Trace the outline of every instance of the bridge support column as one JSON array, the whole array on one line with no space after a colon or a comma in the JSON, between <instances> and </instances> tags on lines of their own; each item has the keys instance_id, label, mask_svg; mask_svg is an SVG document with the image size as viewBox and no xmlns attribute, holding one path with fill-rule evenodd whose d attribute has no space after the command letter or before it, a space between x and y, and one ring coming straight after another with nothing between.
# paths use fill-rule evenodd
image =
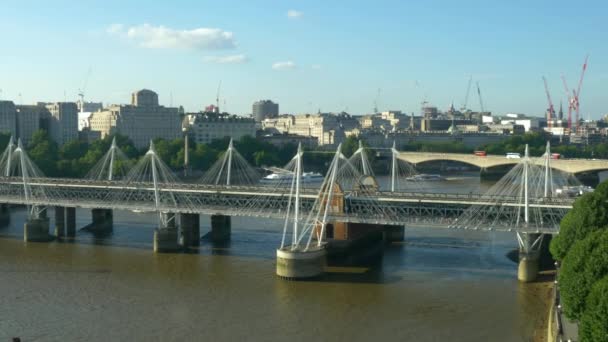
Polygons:
<instances>
[{"instance_id":1,"label":"bridge support column","mask_svg":"<svg viewBox=\"0 0 608 342\"><path fill-rule=\"evenodd\" d=\"M67 237L70 238L74 238L76 235L76 208L70 207L66 207L65 210L65 228L66 228L65 232Z\"/></svg>"},{"instance_id":2,"label":"bridge support column","mask_svg":"<svg viewBox=\"0 0 608 342\"><path fill-rule=\"evenodd\" d=\"M155 253L167 253L174 252L179 250L178 237L178 230L175 221L175 213L162 213L164 222L154 231L153 244L153 249Z\"/></svg>"},{"instance_id":3,"label":"bridge support column","mask_svg":"<svg viewBox=\"0 0 608 342\"><path fill-rule=\"evenodd\" d=\"M211 215L211 241L215 243L220 243L229 241L231 236L231 217L223 215Z\"/></svg>"},{"instance_id":4,"label":"bridge support column","mask_svg":"<svg viewBox=\"0 0 608 342\"><path fill-rule=\"evenodd\" d=\"M181 233L180 238L181 244L183 248L195 247L200 245L200 218L199 214L180 214L180 219Z\"/></svg>"},{"instance_id":5,"label":"bridge support column","mask_svg":"<svg viewBox=\"0 0 608 342\"><path fill-rule=\"evenodd\" d=\"M65 235L65 207L55 207L55 236L58 238L63 238Z\"/></svg>"},{"instance_id":6,"label":"bridge support column","mask_svg":"<svg viewBox=\"0 0 608 342\"><path fill-rule=\"evenodd\" d=\"M522 282L533 282L537 278L539 270L539 265L540 249L542 242L542 234L526 233L519 234L518 232L519 248L518 280Z\"/></svg>"},{"instance_id":7,"label":"bridge support column","mask_svg":"<svg viewBox=\"0 0 608 342\"><path fill-rule=\"evenodd\" d=\"M384 227L384 238L385 242L389 243L394 242L401 242L405 240L405 234L404 230L405 230L404 226L386 225Z\"/></svg>"},{"instance_id":8,"label":"bridge support column","mask_svg":"<svg viewBox=\"0 0 608 342\"><path fill-rule=\"evenodd\" d=\"M113 211L110 209L92 209L92 223L86 228L94 232L103 233L111 232L113 229Z\"/></svg>"},{"instance_id":9,"label":"bridge support column","mask_svg":"<svg viewBox=\"0 0 608 342\"><path fill-rule=\"evenodd\" d=\"M10 215L9 211L8 206L7 204L0 204L0 226L5 226L9 224L10 222Z\"/></svg>"},{"instance_id":10,"label":"bridge support column","mask_svg":"<svg viewBox=\"0 0 608 342\"><path fill-rule=\"evenodd\" d=\"M307 250L300 249L292 250L290 245L281 249L277 249L276 269L276 273L279 277L289 279L300 279L313 278L323 275L326 264L326 251L324 247L312 247Z\"/></svg>"},{"instance_id":11,"label":"bridge support column","mask_svg":"<svg viewBox=\"0 0 608 342\"><path fill-rule=\"evenodd\" d=\"M24 224L24 242L46 242L51 240L51 236L49 233L49 220L46 215L46 211L42 211L39 215L39 217L33 218L29 218Z\"/></svg>"}]
</instances>

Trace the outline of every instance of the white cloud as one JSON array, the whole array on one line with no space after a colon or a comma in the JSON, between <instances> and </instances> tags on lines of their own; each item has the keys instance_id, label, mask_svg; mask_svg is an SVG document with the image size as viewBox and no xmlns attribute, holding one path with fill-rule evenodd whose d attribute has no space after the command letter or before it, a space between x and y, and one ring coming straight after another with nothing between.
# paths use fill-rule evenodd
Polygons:
<instances>
[{"instance_id":1,"label":"white cloud","mask_svg":"<svg viewBox=\"0 0 608 342\"><path fill-rule=\"evenodd\" d=\"M160 49L181 48L196 49L200 50L209 49L230 49L236 46L233 33L216 28L197 28L189 30L179 30L170 28L163 26L154 26L146 24L136 26L126 27L121 24L112 24L105 31L112 35L117 35L136 42L141 46L147 48L156 48Z\"/></svg>"},{"instance_id":2,"label":"white cloud","mask_svg":"<svg viewBox=\"0 0 608 342\"><path fill-rule=\"evenodd\" d=\"M312 66L311 64L311 69L316 70L320 70L322 68L321 65L317 64L313 64Z\"/></svg>"},{"instance_id":3,"label":"white cloud","mask_svg":"<svg viewBox=\"0 0 608 342\"><path fill-rule=\"evenodd\" d=\"M277 62L272 65L272 69L280 71L296 69L296 64L292 61L283 61L281 62Z\"/></svg>"},{"instance_id":4,"label":"white cloud","mask_svg":"<svg viewBox=\"0 0 608 342\"><path fill-rule=\"evenodd\" d=\"M293 19L297 19L302 17L304 13L300 11L294 10L288 10L287 13L287 17Z\"/></svg>"},{"instance_id":5,"label":"white cloud","mask_svg":"<svg viewBox=\"0 0 608 342\"><path fill-rule=\"evenodd\" d=\"M239 55L217 56L207 56L203 57L203 61L208 63L223 64L239 64L246 63L248 60L247 56L243 55L244 54L239 54Z\"/></svg>"}]
</instances>

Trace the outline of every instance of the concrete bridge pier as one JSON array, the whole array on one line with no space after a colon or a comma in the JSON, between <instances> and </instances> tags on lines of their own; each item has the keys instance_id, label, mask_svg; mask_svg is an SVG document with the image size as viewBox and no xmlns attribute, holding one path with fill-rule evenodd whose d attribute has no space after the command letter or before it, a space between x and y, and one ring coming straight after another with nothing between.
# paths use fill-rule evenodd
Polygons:
<instances>
[{"instance_id":1,"label":"concrete bridge pier","mask_svg":"<svg viewBox=\"0 0 608 342\"><path fill-rule=\"evenodd\" d=\"M231 236L231 217L223 215L211 215L211 241L215 243L223 243L229 241Z\"/></svg>"},{"instance_id":2,"label":"concrete bridge pier","mask_svg":"<svg viewBox=\"0 0 608 342\"><path fill-rule=\"evenodd\" d=\"M529 233L525 233L519 234L518 232L519 248L518 280L522 282L533 282L537 278L539 271L540 248L542 243L542 238L541 234Z\"/></svg>"},{"instance_id":3,"label":"concrete bridge pier","mask_svg":"<svg viewBox=\"0 0 608 342\"><path fill-rule=\"evenodd\" d=\"M196 247L200 245L200 214L180 214L180 225L181 227L180 242L183 248Z\"/></svg>"},{"instance_id":4,"label":"concrete bridge pier","mask_svg":"<svg viewBox=\"0 0 608 342\"><path fill-rule=\"evenodd\" d=\"M5 226L9 224L10 222L10 215L9 211L8 206L7 204L0 204L0 226Z\"/></svg>"},{"instance_id":5,"label":"concrete bridge pier","mask_svg":"<svg viewBox=\"0 0 608 342\"><path fill-rule=\"evenodd\" d=\"M177 226L175 221L176 217L175 213L161 213L162 217L162 221L158 228L154 230L153 245L153 249L155 253L168 253L175 252L179 250L178 238L178 231Z\"/></svg>"},{"instance_id":6,"label":"concrete bridge pier","mask_svg":"<svg viewBox=\"0 0 608 342\"><path fill-rule=\"evenodd\" d=\"M399 242L401 242L405 240L405 230L404 226L386 225L384 227L384 239L386 243Z\"/></svg>"},{"instance_id":7,"label":"concrete bridge pier","mask_svg":"<svg viewBox=\"0 0 608 342\"><path fill-rule=\"evenodd\" d=\"M74 238L76 234L76 209L71 207L55 207L55 236L58 238L62 238L66 237L70 238Z\"/></svg>"},{"instance_id":8,"label":"concrete bridge pier","mask_svg":"<svg viewBox=\"0 0 608 342\"><path fill-rule=\"evenodd\" d=\"M95 233L110 233L113 229L113 211L110 209L92 209L92 223L88 226L86 228L91 231Z\"/></svg>"},{"instance_id":9,"label":"concrete bridge pier","mask_svg":"<svg viewBox=\"0 0 608 342\"><path fill-rule=\"evenodd\" d=\"M306 250L301 247L292 250L291 245L283 248L277 249L276 256L276 273L279 277L287 279L303 279L319 277L324 273L327 262L327 253L324 246L313 246Z\"/></svg>"},{"instance_id":10,"label":"concrete bridge pier","mask_svg":"<svg viewBox=\"0 0 608 342\"><path fill-rule=\"evenodd\" d=\"M49 220L46 213L45 209L38 214L38 217L28 218L24 225L24 242L45 242L49 241L53 238L49 233Z\"/></svg>"}]
</instances>

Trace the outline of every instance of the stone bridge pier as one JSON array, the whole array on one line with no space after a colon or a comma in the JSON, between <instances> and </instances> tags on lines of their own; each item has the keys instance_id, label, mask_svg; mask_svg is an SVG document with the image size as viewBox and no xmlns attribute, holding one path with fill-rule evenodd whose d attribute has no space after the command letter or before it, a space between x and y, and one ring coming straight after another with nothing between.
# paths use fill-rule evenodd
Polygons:
<instances>
[{"instance_id":1,"label":"stone bridge pier","mask_svg":"<svg viewBox=\"0 0 608 342\"><path fill-rule=\"evenodd\" d=\"M83 228L97 234L110 234L113 230L113 213L112 209L92 209L92 223Z\"/></svg>"},{"instance_id":2,"label":"stone bridge pier","mask_svg":"<svg viewBox=\"0 0 608 342\"><path fill-rule=\"evenodd\" d=\"M224 243L229 241L231 237L231 217L229 216L216 214L211 216L211 241L215 243Z\"/></svg>"},{"instance_id":3,"label":"stone bridge pier","mask_svg":"<svg viewBox=\"0 0 608 342\"><path fill-rule=\"evenodd\" d=\"M180 216L180 243L183 248L186 249L190 247L198 247L200 244L200 214L181 213Z\"/></svg>"},{"instance_id":4,"label":"stone bridge pier","mask_svg":"<svg viewBox=\"0 0 608 342\"><path fill-rule=\"evenodd\" d=\"M74 238L76 235L76 208L70 207L55 207L55 236L59 239L67 237L68 238Z\"/></svg>"},{"instance_id":5,"label":"stone bridge pier","mask_svg":"<svg viewBox=\"0 0 608 342\"><path fill-rule=\"evenodd\" d=\"M522 282L531 282L535 281L539 273L540 257L540 252L543 238L542 234L528 233L518 233L519 251L518 276L518 280Z\"/></svg>"},{"instance_id":6,"label":"stone bridge pier","mask_svg":"<svg viewBox=\"0 0 608 342\"><path fill-rule=\"evenodd\" d=\"M0 204L0 227L8 225L10 222L10 216L9 209L7 204Z\"/></svg>"},{"instance_id":7,"label":"stone bridge pier","mask_svg":"<svg viewBox=\"0 0 608 342\"><path fill-rule=\"evenodd\" d=\"M175 252L179 250L178 238L178 232L175 213L161 213L161 222L159 227L154 230L153 243L153 249L155 253L168 253Z\"/></svg>"},{"instance_id":8,"label":"stone bridge pier","mask_svg":"<svg viewBox=\"0 0 608 342\"><path fill-rule=\"evenodd\" d=\"M46 209L39 212L33 217L28 218L24 225L24 242L45 242L50 241L52 237L49 233L49 219L47 215Z\"/></svg>"}]
</instances>

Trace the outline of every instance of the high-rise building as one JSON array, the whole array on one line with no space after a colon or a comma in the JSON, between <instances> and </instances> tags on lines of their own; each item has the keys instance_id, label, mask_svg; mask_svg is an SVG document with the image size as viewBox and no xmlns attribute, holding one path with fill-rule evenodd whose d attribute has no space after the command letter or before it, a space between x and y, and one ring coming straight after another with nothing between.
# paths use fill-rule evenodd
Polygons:
<instances>
[{"instance_id":1,"label":"high-rise building","mask_svg":"<svg viewBox=\"0 0 608 342\"><path fill-rule=\"evenodd\" d=\"M112 105L104 110L92 113L89 120L91 131L100 131L101 139L110 134L117 133L129 137L137 148L146 148L152 139L159 138L170 140L178 138L182 136L182 122L177 108L160 106L158 100L158 95L151 90L143 89L132 94L132 101L131 105Z\"/></svg>"},{"instance_id":2,"label":"high-rise building","mask_svg":"<svg viewBox=\"0 0 608 342\"><path fill-rule=\"evenodd\" d=\"M279 113L279 107L278 103L274 103L270 100L261 100L254 103L252 107L253 118L254 118L256 122L260 122L267 118L274 118L278 117Z\"/></svg>"},{"instance_id":3,"label":"high-rise building","mask_svg":"<svg viewBox=\"0 0 608 342\"><path fill-rule=\"evenodd\" d=\"M50 114L45 106L41 104L39 105L20 105L16 106L17 115L16 116L17 138L21 139L22 143L26 145L30 143L34 133L41 128L41 120L44 119L49 120Z\"/></svg>"},{"instance_id":4,"label":"high-rise building","mask_svg":"<svg viewBox=\"0 0 608 342\"><path fill-rule=\"evenodd\" d=\"M46 104L46 109L50 112L49 125L48 131L50 138L60 145L62 145L78 138L78 108L75 102L59 102L55 103Z\"/></svg>"},{"instance_id":5,"label":"high-rise building","mask_svg":"<svg viewBox=\"0 0 608 342\"><path fill-rule=\"evenodd\" d=\"M16 135L16 109L14 103L11 101L0 101L0 132L5 133L9 133L12 135Z\"/></svg>"}]
</instances>

